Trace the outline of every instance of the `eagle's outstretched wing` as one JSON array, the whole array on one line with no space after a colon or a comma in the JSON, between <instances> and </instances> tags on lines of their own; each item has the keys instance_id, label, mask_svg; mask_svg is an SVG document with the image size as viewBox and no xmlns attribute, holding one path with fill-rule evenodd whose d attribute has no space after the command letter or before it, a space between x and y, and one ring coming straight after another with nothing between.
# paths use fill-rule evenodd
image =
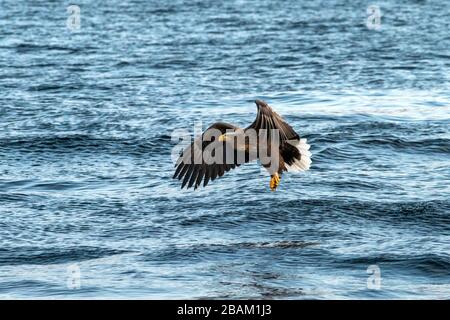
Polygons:
<instances>
[{"instance_id":1,"label":"eagle's outstretched wing","mask_svg":"<svg viewBox=\"0 0 450 320\"><path fill-rule=\"evenodd\" d=\"M194 140L190 146L185 149L179 158L176 164L176 170L173 178L177 178L182 181L182 189L187 185L187 189L193 186L195 190L203 180L203 186L206 186L210 180L212 181L219 177L223 176L223 174L240 165L237 161L236 149L234 145L230 145L225 141L217 141L218 136L213 133L219 133L224 134L228 131L234 131L238 129L235 125L219 122L209 127L201 136ZM215 152L222 152L222 156L217 158L223 161L214 161ZM227 163L227 153L230 160L230 153L233 154L231 159L234 159L234 163Z\"/></svg>"}]
</instances>

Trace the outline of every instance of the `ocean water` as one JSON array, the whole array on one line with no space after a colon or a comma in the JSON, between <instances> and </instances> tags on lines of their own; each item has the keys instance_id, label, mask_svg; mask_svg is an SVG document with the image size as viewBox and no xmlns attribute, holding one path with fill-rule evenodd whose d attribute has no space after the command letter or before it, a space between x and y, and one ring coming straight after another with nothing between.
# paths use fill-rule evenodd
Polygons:
<instances>
[{"instance_id":1,"label":"ocean water","mask_svg":"<svg viewBox=\"0 0 450 320\"><path fill-rule=\"evenodd\" d=\"M74 1L1 1L0 13L0 298L134 298L397 299L450 298L450 5L445 1L277 1L273 0L201 1ZM267 100L311 145L313 163L310 172L284 175L278 191L269 191L269 178L256 163L243 166L195 192L180 189L180 183L172 178L174 170L171 153L178 140L171 138L175 129L193 130L195 122L201 121L204 127L221 120L246 127L256 116L255 98ZM368 5L377 5L382 13L378 29L371 28ZM66 10L71 3L80 6L80 23Z\"/></svg>"}]
</instances>

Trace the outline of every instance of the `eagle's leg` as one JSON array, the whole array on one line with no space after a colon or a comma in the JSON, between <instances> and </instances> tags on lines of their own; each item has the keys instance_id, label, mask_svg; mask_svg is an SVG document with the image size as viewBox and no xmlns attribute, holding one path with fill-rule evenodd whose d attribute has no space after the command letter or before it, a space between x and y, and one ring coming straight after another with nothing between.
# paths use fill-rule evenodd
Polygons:
<instances>
[{"instance_id":1,"label":"eagle's leg","mask_svg":"<svg viewBox=\"0 0 450 320\"><path fill-rule=\"evenodd\" d=\"M281 177L278 173L274 173L276 174L271 175L270 186L271 191L275 191L279 184L280 184Z\"/></svg>"}]
</instances>

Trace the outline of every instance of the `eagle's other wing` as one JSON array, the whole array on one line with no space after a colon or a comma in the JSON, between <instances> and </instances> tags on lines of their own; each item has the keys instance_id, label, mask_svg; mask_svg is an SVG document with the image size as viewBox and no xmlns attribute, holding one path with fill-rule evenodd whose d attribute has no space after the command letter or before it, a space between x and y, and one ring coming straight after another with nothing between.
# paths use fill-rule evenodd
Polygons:
<instances>
[{"instance_id":1,"label":"eagle's other wing","mask_svg":"<svg viewBox=\"0 0 450 320\"><path fill-rule=\"evenodd\" d=\"M253 129L258 132L262 129L266 129L268 134L267 136L268 140L272 133L273 134L272 130L277 129L279 133L280 144L279 148L280 154L284 160L285 166L282 170L295 171L304 171L309 169L311 162L310 158L311 154L309 150L310 146L305 139L300 139L300 137L288 123L265 102L260 100L255 100L258 110L257 116L254 122L244 130Z\"/></svg>"},{"instance_id":2,"label":"eagle's other wing","mask_svg":"<svg viewBox=\"0 0 450 320\"><path fill-rule=\"evenodd\" d=\"M293 140L298 140L301 138L299 136L290 125L286 123L284 119L277 113L266 103L260 100L256 100L255 102L258 108L257 116L255 120L247 129L255 129L257 132L261 129L266 129L270 134L270 130L274 129L278 129L280 134L280 141Z\"/></svg>"}]
</instances>

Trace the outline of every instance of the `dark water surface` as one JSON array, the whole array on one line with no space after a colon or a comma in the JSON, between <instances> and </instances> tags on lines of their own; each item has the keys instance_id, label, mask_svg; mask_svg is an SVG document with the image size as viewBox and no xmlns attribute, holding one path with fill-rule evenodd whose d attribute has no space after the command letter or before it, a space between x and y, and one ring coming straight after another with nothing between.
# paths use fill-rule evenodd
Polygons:
<instances>
[{"instance_id":1,"label":"dark water surface","mask_svg":"<svg viewBox=\"0 0 450 320\"><path fill-rule=\"evenodd\" d=\"M133 298L450 298L450 3L445 1L270 1L107 1L0 1L0 298L76 297ZM313 165L307 173L285 175L277 192L269 192L269 177L255 164L243 166L196 192L179 190L179 182L172 180L172 131L180 127L192 131L194 122L201 120L204 126L221 119L245 127L255 119L255 98L266 99L311 145ZM75 3L81 7L81 28L73 33L66 27L67 5ZM369 30L365 23L369 4L377 4L382 12L381 31ZM374 264L381 270L381 290L367 288L367 268Z\"/></svg>"}]
</instances>

